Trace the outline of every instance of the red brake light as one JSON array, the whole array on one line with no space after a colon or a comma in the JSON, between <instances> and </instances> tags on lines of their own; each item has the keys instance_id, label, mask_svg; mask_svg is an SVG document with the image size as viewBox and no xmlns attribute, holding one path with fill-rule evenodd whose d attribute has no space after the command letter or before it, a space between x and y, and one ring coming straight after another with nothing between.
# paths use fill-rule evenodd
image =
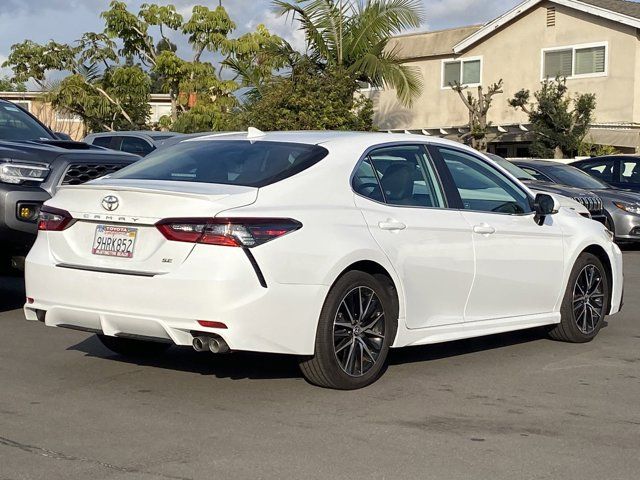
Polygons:
<instances>
[{"instance_id":1,"label":"red brake light","mask_svg":"<svg viewBox=\"0 0 640 480\"><path fill-rule=\"evenodd\" d=\"M38 224L38 230L49 231L60 231L64 230L73 224L75 220L74 219L69 212L49 206L42 206L40 210Z\"/></svg>"},{"instance_id":2,"label":"red brake light","mask_svg":"<svg viewBox=\"0 0 640 480\"><path fill-rule=\"evenodd\" d=\"M283 218L178 218L161 220L155 225L158 229L168 240L224 246L243 247L251 248L262 244L303 227L301 223L295 220Z\"/></svg>"},{"instance_id":3,"label":"red brake light","mask_svg":"<svg viewBox=\"0 0 640 480\"><path fill-rule=\"evenodd\" d=\"M196 322L202 326L208 328L212 328L227 329L227 325L221 322L213 321L199 320Z\"/></svg>"}]
</instances>

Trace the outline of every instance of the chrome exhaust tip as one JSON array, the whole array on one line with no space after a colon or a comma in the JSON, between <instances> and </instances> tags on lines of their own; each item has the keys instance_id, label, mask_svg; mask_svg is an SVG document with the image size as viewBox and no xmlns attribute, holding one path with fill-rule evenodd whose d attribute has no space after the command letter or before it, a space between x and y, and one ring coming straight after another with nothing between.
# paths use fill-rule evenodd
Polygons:
<instances>
[{"instance_id":1,"label":"chrome exhaust tip","mask_svg":"<svg viewBox=\"0 0 640 480\"><path fill-rule=\"evenodd\" d=\"M209 349L212 353L216 354L220 354L229 352L229 346L222 338L218 338L212 337L209 342Z\"/></svg>"},{"instance_id":2,"label":"chrome exhaust tip","mask_svg":"<svg viewBox=\"0 0 640 480\"><path fill-rule=\"evenodd\" d=\"M192 345L195 351L200 352L208 351L209 349L209 337L203 336L197 336L193 338Z\"/></svg>"}]
</instances>

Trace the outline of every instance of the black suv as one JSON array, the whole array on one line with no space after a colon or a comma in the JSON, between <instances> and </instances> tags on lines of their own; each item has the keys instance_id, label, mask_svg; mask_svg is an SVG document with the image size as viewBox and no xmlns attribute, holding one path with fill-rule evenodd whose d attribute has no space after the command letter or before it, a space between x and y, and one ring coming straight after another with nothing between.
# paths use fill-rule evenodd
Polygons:
<instances>
[{"instance_id":1,"label":"black suv","mask_svg":"<svg viewBox=\"0 0 640 480\"><path fill-rule=\"evenodd\" d=\"M29 113L13 103L0 100L0 262L4 263L9 257L26 255L34 240L37 230L37 220L40 206L53 195L60 186L80 184L116 171L138 160L138 156L113 151L79 142L65 140L50 130Z\"/></svg>"}]
</instances>

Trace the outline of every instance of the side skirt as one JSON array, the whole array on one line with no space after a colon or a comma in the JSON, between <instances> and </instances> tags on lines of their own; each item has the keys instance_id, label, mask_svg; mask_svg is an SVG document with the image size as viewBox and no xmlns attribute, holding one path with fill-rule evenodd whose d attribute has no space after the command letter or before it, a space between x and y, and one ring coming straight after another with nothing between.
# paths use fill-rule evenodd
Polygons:
<instances>
[{"instance_id":1,"label":"side skirt","mask_svg":"<svg viewBox=\"0 0 640 480\"><path fill-rule=\"evenodd\" d=\"M478 337L560 323L560 312L554 313L523 316L455 324L451 325L430 327L421 329L407 329L402 318L400 319L397 336L392 348L397 348L406 346L431 344Z\"/></svg>"}]
</instances>

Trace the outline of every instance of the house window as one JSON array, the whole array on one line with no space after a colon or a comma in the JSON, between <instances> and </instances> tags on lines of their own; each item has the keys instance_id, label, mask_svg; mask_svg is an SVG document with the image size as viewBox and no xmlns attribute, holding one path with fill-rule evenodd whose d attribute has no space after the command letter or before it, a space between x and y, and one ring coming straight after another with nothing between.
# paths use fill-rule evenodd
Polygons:
<instances>
[{"instance_id":1,"label":"house window","mask_svg":"<svg viewBox=\"0 0 640 480\"><path fill-rule=\"evenodd\" d=\"M31 102L29 101L13 101L13 103L19 106L25 110L29 112L31 111Z\"/></svg>"},{"instance_id":2,"label":"house window","mask_svg":"<svg viewBox=\"0 0 640 480\"><path fill-rule=\"evenodd\" d=\"M607 44L600 44L598 45L578 46L547 50L543 50L543 78L554 78L558 76L563 76L569 78L584 76L601 76L606 75L607 51Z\"/></svg>"},{"instance_id":3,"label":"house window","mask_svg":"<svg viewBox=\"0 0 640 480\"><path fill-rule=\"evenodd\" d=\"M457 83L462 85L473 86L481 84L482 58L472 58L452 61L450 60L443 61L442 74L442 88L448 88Z\"/></svg>"}]
</instances>

